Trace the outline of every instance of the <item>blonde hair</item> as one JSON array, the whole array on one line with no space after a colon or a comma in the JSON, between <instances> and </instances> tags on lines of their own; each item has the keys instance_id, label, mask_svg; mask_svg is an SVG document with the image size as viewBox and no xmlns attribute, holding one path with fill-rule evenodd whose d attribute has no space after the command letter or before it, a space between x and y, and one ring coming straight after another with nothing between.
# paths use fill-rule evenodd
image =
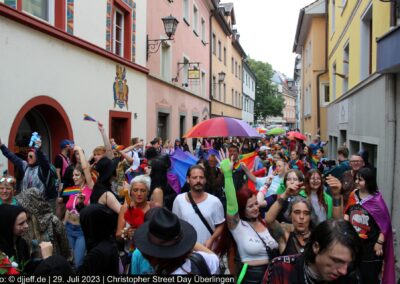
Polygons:
<instances>
[{"instance_id":1,"label":"blonde hair","mask_svg":"<svg viewBox=\"0 0 400 284\"><path fill-rule=\"evenodd\" d=\"M104 146L98 146L93 150L93 154L105 154L106 152L106 147Z\"/></svg>"}]
</instances>

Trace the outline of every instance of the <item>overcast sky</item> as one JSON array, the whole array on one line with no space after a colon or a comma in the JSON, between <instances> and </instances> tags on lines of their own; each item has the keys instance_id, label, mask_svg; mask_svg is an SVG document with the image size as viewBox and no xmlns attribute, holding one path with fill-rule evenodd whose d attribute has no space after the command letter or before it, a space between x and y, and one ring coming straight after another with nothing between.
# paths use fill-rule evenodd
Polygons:
<instances>
[{"instance_id":1,"label":"overcast sky","mask_svg":"<svg viewBox=\"0 0 400 284\"><path fill-rule=\"evenodd\" d=\"M282 72L292 79L293 75L295 55L292 51L299 13L300 9L315 1L313 0L222 0L221 3L233 2L236 19L236 25L237 29L240 34L240 42L246 53L252 58L261 61L270 63L275 70Z\"/></svg>"}]
</instances>

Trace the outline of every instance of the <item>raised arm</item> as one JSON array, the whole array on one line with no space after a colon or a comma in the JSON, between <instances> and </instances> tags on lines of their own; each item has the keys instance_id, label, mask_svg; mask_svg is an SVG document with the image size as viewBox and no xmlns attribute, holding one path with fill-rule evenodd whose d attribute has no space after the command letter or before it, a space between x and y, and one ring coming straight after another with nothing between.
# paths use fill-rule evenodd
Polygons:
<instances>
[{"instance_id":1,"label":"raised arm","mask_svg":"<svg viewBox=\"0 0 400 284\"><path fill-rule=\"evenodd\" d=\"M238 211L238 206L235 187L233 182L232 171L233 162L228 159L224 159L225 157L229 157L227 153L226 156L221 149L220 155L223 160L220 163L221 170L224 175L225 187L225 191L227 203L227 216L226 216L228 228L233 230L237 226L240 219Z\"/></svg>"},{"instance_id":2,"label":"raised arm","mask_svg":"<svg viewBox=\"0 0 400 284\"><path fill-rule=\"evenodd\" d=\"M240 163L242 168L249 179L254 183L256 183L256 176L252 174L248 167L247 167L245 163L242 162Z\"/></svg>"},{"instance_id":3,"label":"raised arm","mask_svg":"<svg viewBox=\"0 0 400 284\"><path fill-rule=\"evenodd\" d=\"M84 173L86 183L88 187L92 189L94 185L94 182L92 176L90 172L90 167L88 161L87 161L85 156L81 147L75 145L74 147L74 151L77 151L79 155L81 163L82 168Z\"/></svg>"},{"instance_id":4,"label":"raised arm","mask_svg":"<svg viewBox=\"0 0 400 284\"><path fill-rule=\"evenodd\" d=\"M271 207L266 214L265 219L266 223L269 225L273 224L275 221L285 202L286 201L287 201L290 196L294 196L297 195L300 189L299 185L295 184L290 184L290 185L286 187L285 192L280 195L279 195L274 203Z\"/></svg>"},{"instance_id":5,"label":"raised arm","mask_svg":"<svg viewBox=\"0 0 400 284\"><path fill-rule=\"evenodd\" d=\"M340 219L344 217L343 213L344 211L343 197L341 193L342 185L339 179L331 175L326 176L326 181L330 188L332 195L332 217L336 219Z\"/></svg>"},{"instance_id":6,"label":"raised arm","mask_svg":"<svg viewBox=\"0 0 400 284\"><path fill-rule=\"evenodd\" d=\"M25 161L17 156L13 153L2 143L1 138L0 141L0 149L5 157L11 161L21 172L24 172L24 163L26 163Z\"/></svg>"},{"instance_id":7,"label":"raised arm","mask_svg":"<svg viewBox=\"0 0 400 284\"><path fill-rule=\"evenodd\" d=\"M106 148L106 157L110 159L112 159L114 158L112 149L110 141L107 134L106 133L103 124L100 122L98 122L98 126L100 133L101 133L105 148Z\"/></svg>"}]
</instances>

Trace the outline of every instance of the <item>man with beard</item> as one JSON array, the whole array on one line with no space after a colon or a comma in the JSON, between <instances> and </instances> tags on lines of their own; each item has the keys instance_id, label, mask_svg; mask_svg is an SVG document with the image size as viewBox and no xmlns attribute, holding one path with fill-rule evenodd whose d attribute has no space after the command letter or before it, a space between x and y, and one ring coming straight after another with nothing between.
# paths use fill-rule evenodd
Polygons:
<instances>
[{"instance_id":1,"label":"man with beard","mask_svg":"<svg viewBox=\"0 0 400 284\"><path fill-rule=\"evenodd\" d=\"M183 193L177 196L173 204L173 212L181 219L191 224L195 229L197 233L197 242L204 244L207 248L212 249L214 241L216 241L222 232L224 222L225 222L223 205L219 199L211 194L205 192L205 183L206 185L205 171L203 167L199 165L195 165L190 168L187 180L191 190L187 193Z\"/></svg>"},{"instance_id":2,"label":"man with beard","mask_svg":"<svg viewBox=\"0 0 400 284\"><path fill-rule=\"evenodd\" d=\"M357 154L353 154L350 159L350 165L351 169L345 172L344 173L341 179L342 186L343 200L344 205L346 205L350 194L352 191L356 189L357 185L355 182L355 177L357 173L360 169L364 167L364 162L363 158L359 155Z\"/></svg>"}]
</instances>

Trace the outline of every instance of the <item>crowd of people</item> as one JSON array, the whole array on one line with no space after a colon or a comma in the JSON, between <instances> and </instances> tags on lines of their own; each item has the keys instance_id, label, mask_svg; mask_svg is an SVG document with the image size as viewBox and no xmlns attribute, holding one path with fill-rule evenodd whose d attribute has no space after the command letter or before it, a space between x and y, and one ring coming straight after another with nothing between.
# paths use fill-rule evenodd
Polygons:
<instances>
[{"instance_id":1,"label":"crowd of people","mask_svg":"<svg viewBox=\"0 0 400 284\"><path fill-rule=\"evenodd\" d=\"M103 124L98 124L103 143L88 153L68 139L60 141L60 152L52 164L42 150L40 139L35 139L28 151L25 159L13 153L0 141L0 150L14 166L15 177L5 173L0 179L0 270L7 274L48 275L137 275L150 274L167 275L180 274L199 275L234 274L238 283L395 283L393 237L390 215L376 182L376 169L368 163L368 153L364 151L350 155L345 145L338 149L338 162L325 158L324 143L317 138L308 145L302 140L286 135L253 139L235 137L194 139L191 148L183 138L173 142L155 138L146 145L140 138L132 138L131 145L125 148L107 137ZM170 157L178 152L184 152L193 157L193 162L187 166L186 181L179 178Z\"/></svg>"}]
</instances>

